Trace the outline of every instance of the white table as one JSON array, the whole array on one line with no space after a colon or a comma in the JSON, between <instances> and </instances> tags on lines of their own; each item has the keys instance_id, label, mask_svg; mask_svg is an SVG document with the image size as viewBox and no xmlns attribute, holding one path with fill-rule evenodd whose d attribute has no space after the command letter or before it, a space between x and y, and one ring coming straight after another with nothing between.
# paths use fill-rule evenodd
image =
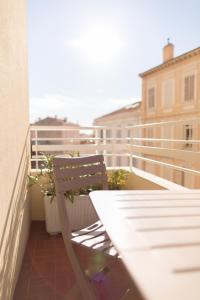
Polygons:
<instances>
[{"instance_id":1,"label":"white table","mask_svg":"<svg viewBox=\"0 0 200 300\"><path fill-rule=\"evenodd\" d=\"M144 298L150 300L200 300L200 190L176 191L155 190L153 191L134 191L97 191L90 193L93 204L110 237L122 258L123 262L139 289Z\"/></svg>"}]
</instances>

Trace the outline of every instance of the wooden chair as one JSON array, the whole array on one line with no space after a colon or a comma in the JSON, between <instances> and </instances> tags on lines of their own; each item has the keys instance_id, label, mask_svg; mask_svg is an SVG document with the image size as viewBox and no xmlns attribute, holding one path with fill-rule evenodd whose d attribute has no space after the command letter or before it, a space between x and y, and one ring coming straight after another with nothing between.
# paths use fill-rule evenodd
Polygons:
<instances>
[{"instance_id":1,"label":"wooden chair","mask_svg":"<svg viewBox=\"0 0 200 300\"><path fill-rule=\"evenodd\" d=\"M63 156L54 158L54 176L56 188L57 202L63 238L68 255L72 265L73 270L75 274L77 283L80 289L82 295L80 299L91 300L97 299L96 293L91 287L90 281L91 277L89 278L82 269L74 250L74 245L80 245L92 250L93 251L99 251L105 255L113 256L115 261L117 254L106 232L104 227L100 221L98 221L85 228L79 230L75 232L72 232L66 207L65 202L70 200L66 200L66 192L78 191L81 188L87 188L96 185L101 185L102 189L107 189L107 177L103 157L102 155L92 155L94 156L72 158L64 157ZM102 268L105 270L106 263L104 261ZM99 273L94 274L98 280Z\"/></svg>"}]
</instances>

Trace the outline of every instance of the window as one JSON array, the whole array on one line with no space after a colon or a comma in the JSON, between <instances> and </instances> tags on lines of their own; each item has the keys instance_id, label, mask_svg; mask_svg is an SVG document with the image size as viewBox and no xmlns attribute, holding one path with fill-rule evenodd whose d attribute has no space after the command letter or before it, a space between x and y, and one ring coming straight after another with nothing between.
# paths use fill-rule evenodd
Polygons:
<instances>
[{"instance_id":1,"label":"window","mask_svg":"<svg viewBox=\"0 0 200 300\"><path fill-rule=\"evenodd\" d=\"M117 143L120 144L121 142L120 138L121 140L122 134L121 129L117 129L116 132L116 138L120 140L117 140L116 144Z\"/></svg>"},{"instance_id":2,"label":"window","mask_svg":"<svg viewBox=\"0 0 200 300\"><path fill-rule=\"evenodd\" d=\"M184 139L187 140L192 140L193 136L193 130L192 125L185 125L184 128ZM191 149L192 145L191 143L186 143L185 145L186 147L190 147Z\"/></svg>"},{"instance_id":3,"label":"window","mask_svg":"<svg viewBox=\"0 0 200 300\"><path fill-rule=\"evenodd\" d=\"M195 84L195 75L189 75L184 78L184 100L185 102L192 101L194 100Z\"/></svg>"},{"instance_id":4,"label":"window","mask_svg":"<svg viewBox=\"0 0 200 300\"><path fill-rule=\"evenodd\" d=\"M121 156L117 156L116 159L116 166L119 167L121 166Z\"/></svg>"},{"instance_id":5,"label":"window","mask_svg":"<svg viewBox=\"0 0 200 300\"><path fill-rule=\"evenodd\" d=\"M117 129L116 132L116 136L117 138L121 138L121 129Z\"/></svg>"},{"instance_id":6,"label":"window","mask_svg":"<svg viewBox=\"0 0 200 300\"><path fill-rule=\"evenodd\" d=\"M131 130L129 129L127 129L127 136L128 140L127 138L127 143L130 143L131 134Z\"/></svg>"},{"instance_id":7,"label":"window","mask_svg":"<svg viewBox=\"0 0 200 300\"><path fill-rule=\"evenodd\" d=\"M171 78L170 80L166 80L163 84L163 108L168 110L171 109L172 109L174 94L173 88L174 88L173 80Z\"/></svg>"},{"instance_id":8,"label":"window","mask_svg":"<svg viewBox=\"0 0 200 300\"><path fill-rule=\"evenodd\" d=\"M106 138L111 138L111 131L112 130L108 129L106 131Z\"/></svg>"},{"instance_id":9,"label":"window","mask_svg":"<svg viewBox=\"0 0 200 300\"><path fill-rule=\"evenodd\" d=\"M155 108L155 88L153 87L154 88L149 88L148 91L148 107L150 110Z\"/></svg>"},{"instance_id":10,"label":"window","mask_svg":"<svg viewBox=\"0 0 200 300\"><path fill-rule=\"evenodd\" d=\"M111 152L107 152L107 154L109 154L106 159L107 165L107 167L111 167L112 165L112 158L111 154L113 154Z\"/></svg>"},{"instance_id":11,"label":"window","mask_svg":"<svg viewBox=\"0 0 200 300\"><path fill-rule=\"evenodd\" d=\"M103 129L101 129L100 132L100 142L103 143L104 133Z\"/></svg>"},{"instance_id":12,"label":"window","mask_svg":"<svg viewBox=\"0 0 200 300\"><path fill-rule=\"evenodd\" d=\"M103 134L104 136L103 131L103 130L100 130L100 138L103 139Z\"/></svg>"},{"instance_id":13,"label":"window","mask_svg":"<svg viewBox=\"0 0 200 300\"><path fill-rule=\"evenodd\" d=\"M107 143L111 143L110 137L111 139L112 136L111 129L106 129L106 141Z\"/></svg>"}]
</instances>

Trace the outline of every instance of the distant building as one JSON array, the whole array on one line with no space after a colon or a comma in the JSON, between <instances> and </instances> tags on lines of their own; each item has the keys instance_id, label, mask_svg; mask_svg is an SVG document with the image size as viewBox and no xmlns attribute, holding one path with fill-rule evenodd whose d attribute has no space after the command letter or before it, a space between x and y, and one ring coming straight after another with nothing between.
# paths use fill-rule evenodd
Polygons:
<instances>
[{"instance_id":1,"label":"distant building","mask_svg":"<svg viewBox=\"0 0 200 300\"><path fill-rule=\"evenodd\" d=\"M110 113L102 116L94 120L94 125L99 126L104 126L105 128L100 129L96 132L98 132L97 136L101 138L102 142L106 138L106 142L114 145L115 141L118 144L122 143L126 139L126 143L129 141L125 138L132 137L132 136L139 137L139 130L135 128L135 129L130 127L137 124L141 123L141 100L130 105L128 105ZM116 165L119 166L126 166L130 164L129 157L125 157L124 149L120 150L121 156L111 157L106 157L107 165L110 166ZM138 163L141 164L137 160L133 159L133 165L138 167ZM109 150L105 153L109 154ZM120 148L119 144L118 146L117 148Z\"/></svg>"},{"instance_id":2,"label":"distant building","mask_svg":"<svg viewBox=\"0 0 200 300\"><path fill-rule=\"evenodd\" d=\"M43 119L40 119L31 125L40 126L63 126L63 129L67 129L62 131L61 130L55 131L57 130L52 131L47 130L42 131L38 131L38 138L42 138L43 140L38 142L41 144L66 144L71 143L69 138L76 138L80 137L79 131L80 127L80 125L75 123L69 122L68 122L66 118L62 119L60 119L56 117L47 117ZM53 138L57 140L48 140L49 138ZM34 136L34 131L33 134ZM46 140L44 139L47 138Z\"/></svg>"},{"instance_id":3,"label":"distant building","mask_svg":"<svg viewBox=\"0 0 200 300\"><path fill-rule=\"evenodd\" d=\"M40 119L31 125L35 126L36 130L32 130L31 132L31 136L32 146L36 145L36 141L37 139L37 145L49 145L49 146L48 150L43 152L47 152L49 151L56 154L62 153L66 153L68 151L56 151L49 147L51 147L55 148L54 146L58 145L75 144L80 144L80 139L79 141L80 135L79 130L80 126L79 125L74 123L69 122L68 123L66 118L62 119L60 119L56 117L47 117L43 119ZM34 157L34 155L42 155L43 151L38 151L37 153L33 150L33 147L31 147L31 156ZM32 160L31 166L32 168L36 168L36 163ZM57 131L56 127L59 127ZM40 161L39 165L39 167L41 163ZM42 131L41 129L42 126Z\"/></svg>"},{"instance_id":4,"label":"distant building","mask_svg":"<svg viewBox=\"0 0 200 300\"><path fill-rule=\"evenodd\" d=\"M176 57L174 57L174 45L169 42L163 49L163 63L140 74L142 81L142 97L143 101L141 106L142 118L145 123L163 122L194 119L200 117L200 47ZM144 137L152 138L150 137L158 138L187 140L200 138L200 134L198 126L194 122L185 121L185 123L167 126L163 126L161 129L157 127L152 127L145 130ZM144 162L144 169L180 184L190 187L194 187L198 185L198 179L191 175L179 170L175 170L147 162ZM173 147L186 150L195 150L195 146L188 142L182 144L180 143L175 145L164 142L158 146L155 141L150 143L149 146ZM166 158L163 156L158 159L168 163L173 163L181 165L181 161L176 158ZM189 163L181 166L192 168L192 165Z\"/></svg>"}]
</instances>

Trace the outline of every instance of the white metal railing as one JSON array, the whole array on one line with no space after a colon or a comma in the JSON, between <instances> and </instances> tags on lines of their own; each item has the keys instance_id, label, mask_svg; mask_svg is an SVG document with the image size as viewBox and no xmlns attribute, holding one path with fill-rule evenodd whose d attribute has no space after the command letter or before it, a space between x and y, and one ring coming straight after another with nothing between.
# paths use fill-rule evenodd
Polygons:
<instances>
[{"instance_id":1,"label":"white metal railing","mask_svg":"<svg viewBox=\"0 0 200 300\"><path fill-rule=\"evenodd\" d=\"M188 185L195 187L197 181L197 188L200 177L200 131L200 119L183 119L173 121L152 123L121 127L107 126L73 127L69 128L65 126L31 126L31 160L32 168L39 168L43 152L58 154L63 153L78 152L82 155L99 154L104 154L107 166L112 167L137 167L153 173L181 184L186 184L182 181L194 181ZM185 131L188 124L192 127L193 139L188 139Z\"/></svg>"}]
</instances>

